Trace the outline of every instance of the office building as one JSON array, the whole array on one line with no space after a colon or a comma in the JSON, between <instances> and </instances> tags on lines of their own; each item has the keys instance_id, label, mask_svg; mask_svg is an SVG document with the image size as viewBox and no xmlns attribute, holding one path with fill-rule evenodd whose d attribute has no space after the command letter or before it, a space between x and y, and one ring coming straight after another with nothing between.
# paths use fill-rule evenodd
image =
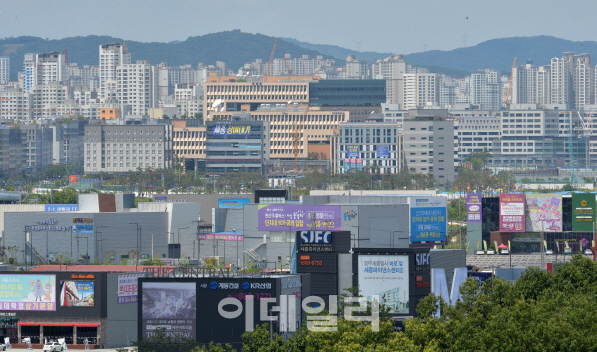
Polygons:
<instances>
[{"instance_id":1,"label":"office building","mask_svg":"<svg viewBox=\"0 0 597 352\"><path fill-rule=\"evenodd\" d=\"M85 120L75 120L67 123L63 123L48 127L52 129L53 137L53 157L52 155L53 164L58 165L72 165L77 168L84 168L84 143L85 127L89 121Z\"/></svg>"},{"instance_id":2,"label":"office building","mask_svg":"<svg viewBox=\"0 0 597 352\"><path fill-rule=\"evenodd\" d=\"M127 45L123 43L114 43L110 44L104 44L99 46L99 90L101 103L108 99L117 99L117 67L121 65L127 65L131 64L131 55L128 51Z\"/></svg>"},{"instance_id":3,"label":"office building","mask_svg":"<svg viewBox=\"0 0 597 352\"><path fill-rule=\"evenodd\" d=\"M205 159L206 133L206 127L200 125L198 120L180 120L176 121L172 121L173 129L173 153L180 157L185 158L186 162L186 169L197 170L204 167Z\"/></svg>"},{"instance_id":4,"label":"office building","mask_svg":"<svg viewBox=\"0 0 597 352\"><path fill-rule=\"evenodd\" d=\"M0 56L0 84L5 84L9 82L10 80L10 58L6 56Z\"/></svg>"},{"instance_id":5,"label":"office building","mask_svg":"<svg viewBox=\"0 0 597 352\"><path fill-rule=\"evenodd\" d=\"M85 137L84 144L85 160L84 164L85 172L125 172L134 171L139 168L166 169L172 167L172 126L163 124L133 124L103 125L95 124L85 126Z\"/></svg>"},{"instance_id":6,"label":"office building","mask_svg":"<svg viewBox=\"0 0 597 352\"><path fill-rule=\"evenodd\" d=\"M323 79L309 82L309 106L319 107L322 111L345 111L349 112L350 122L362 122L373 113L380 113L382 104L386 102L386 82L382 79L337 79L331 80Z\"/></svg>"},{"instance_id":7,"label":"office building","mask_svg":"<svg viewBox=\"0 0 597 352\"><path fill-rule=\"evenodd\" d=\"M131 105L131 114L138 115L144 115L148 113L148 109L156 107L158 98L157 77L155 67L150 66L149 61L137 60L136 64L119 65L116 69L117 91L116 96L119 103L125 105Z\"/></svg>"}]
</instances>

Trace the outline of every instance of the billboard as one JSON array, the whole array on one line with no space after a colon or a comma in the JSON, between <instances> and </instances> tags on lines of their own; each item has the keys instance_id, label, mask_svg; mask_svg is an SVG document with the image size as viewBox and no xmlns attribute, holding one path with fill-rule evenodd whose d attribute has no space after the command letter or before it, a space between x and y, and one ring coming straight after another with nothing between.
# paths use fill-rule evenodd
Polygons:
<instances>
[{"instance_id":1,"label":"billboard","mask_svg":"<svg viewBox=\"0 0 597 352\"><path fill-rule=\"evenodd\" d=\"M247 199L219 199L219 208L225 208L240 209L244 207L244 204L249 204L251 200Z\"/></svg>"},{"instance_id":2,"label":"billboard","mask_svg":"<svg viewBox=\"0 0 597 352\"><path fill-rule=\"evenodd\" d=\"M466 202L467 206L467 222L482 222L482 194L467 194Z\"/></svg>"},{"instance_id":3,"label":"billboard","mask_svg":"<svg viewBox=\"0 0 597 352\"><path fill-rule=\"evenodd\" d=\"M138 278L144 276L144 274L124 274L118 276L118 292L117 290L118 304L138 303Z\"/></svg>"},{"instance_id":4,"label":"billboard","mask_svg":"<svg viewBox=\"0 0 597 352\"><path fill-rule=\"evenodd\" d=\"M409 278L408 255L358 255L358 285L361 290L361 294L370 301L372 295L379 295L380 304L384 304L389 309L388 313L392 314L409 313Z\"/></svg>"},{"instance_id":5,"label":"billboard","mask_svg":"<svg viewBox=\"0 0 597 352\"><path fill-rule=\"evenodd\" d=\"M60 287L59 291L60 297L60 307L93 307L95 302L94 293L94 281L60 281Z\"/></svg>"},{"instance_id":6,"label":"billboard","mask_svg":"<svg viewBox=\"0 0 597 352\"><path fill-rule=\"evenodd\" d=\"M345 158L344 161L344 173L349 173L351 168L351 159L349 158Z\"/></svg>"},{"instance_id":7,"label":"billboard","mask_svg":"<svg viewBox=\"0 0 597 352\"><path fill-rule=\"evenodd\" d=\"M572 196L572 231L585 232L592 232L595 220L595 194L590 194L574 193Z\"/></svg>"},{"instance_id":8,"label":"billboard","mask_svg":"<svg viewBox=\"0 0 597 352\"><path fill-rule=\"evenodd\" d=\"M377 145L376 152L377 159L378 158L385 157L389 157L389 145Z\"/></svg>"},{"instance_id":9,"label":"billboard","mask_svg":"<svg viewBox=\"0 0 597 352\"><path fill-rule=\"evenodd\" d=\"M166 336L179 336L196 339L196 284L193 282L173 282L142 282L142 334L143 338L149 338L153 336L158 329L165 329Z\"/></svg>"},{"instance_id":10,"label":"billboard","mask_svg":"<svg viewBox=\"0 0 597 352\"><path fill-rule=\"evenodd\" d=\"M435 241L445 241L447 230L447 201L445 197L409 197L410 215L410 242Z\"/></svg>"},{"instance_id":11,"label":"billboard","mask_svg":"<svg viewBox=\"0 0 597 352\"><path fill-rule=\"evenodd\" d=\"M319 206L303 205L281 204L268 205L264 204L258 204L258 227L259 231L289 231L312 230L327 230L336 231L341 229L341 206L333 206L325 205Z\"/></svg>"},{"instance_id":12,"label":"billboard","mask_svg":"<svg viewBox=\"0 0 597 352\"><path fill-rule=\"evenodd\" d=\"M299 251L304 252L332 252L332 235L331 231L300 231L300 246Z\"/></svg>"},{"instance_id":13,"label":"billboard","mask_svg":"<svg viewBox=\"0 0 597 352\"><path fill-rule=\"evenodd\" d=\"M360 155L360 150L359 145L346 145L346 157L349 158L358 158Z\"/></svg>"},{"instance_id":14,"label":"billboard","mask_svg":"<svg viewBox=\"0 0 597 352\"><path fill-rule=\"evenodd\" d=\"M558 232L562 231L562 199L561 195L551 194L535 194L526 194L527 214L527 219L526 230L530 232Z\"/></svg>"},{"instance_id":15,"label":"billboard","mask_svg":"<svg viewBox=\"0 0 597 352\"><path fill-rule=\"evenodd\" d=\"M213 136L223 136L227 135L236 136L240 136L251 135L251 125L213 125Z\"/></svg>"},{"instance_id":16,"label":"billboard","mask_svg":"<svg viewBox=\"0 0 597 352\"><path fill-rule=\"evenodd\" d=\"M45 204L44 207L44 211L48 212L65 211L78 211L78 204Z\"/></svg>"},{"instance_id":17,"label":"billboard","mask_svg":"<svg viewBox=\"0 0 597 352\"><path fill-rule=\"evenodd\" d=\"M500 199L500 232L525 232L525 194L500 194L499 201Z\"/></svg>"},{"instance_id":18,"label":"billboard","mask_svg":"<svg viewBox=\"0 0 597 352\"><path fill-rule=\"evenodd\" d=\"M0 274L0 309L4 311L8 310L39 311L56 311L56 296L55 292L56 284L56 275L38 275Z\"/></svg>"}]
</instances>

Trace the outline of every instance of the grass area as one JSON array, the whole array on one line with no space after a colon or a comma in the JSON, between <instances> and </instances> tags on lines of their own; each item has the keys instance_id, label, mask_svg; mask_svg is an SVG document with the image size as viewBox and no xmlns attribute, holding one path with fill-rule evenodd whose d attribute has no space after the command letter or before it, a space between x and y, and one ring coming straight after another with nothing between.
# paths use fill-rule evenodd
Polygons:
<instances>
[{"instance_id":1,"label":"grass area","mask_svg":"<svg viewBox=\"0 0 597 352\"><path fill-rule=\"evenodd\" d=\"M137 209L139 201L140 202L153 202L153 198L145 198L135 197L135 206Z\"/></svg>"}]
</instances>

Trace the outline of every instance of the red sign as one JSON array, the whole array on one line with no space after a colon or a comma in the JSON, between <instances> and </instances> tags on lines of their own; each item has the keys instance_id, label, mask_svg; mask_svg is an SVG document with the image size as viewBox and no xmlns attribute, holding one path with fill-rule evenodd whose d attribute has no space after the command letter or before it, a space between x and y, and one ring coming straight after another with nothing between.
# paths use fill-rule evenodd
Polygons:
<instances>
[{"instance_id":1,"label":"red sign","mask_svg":"<svg viewBox=\"0 0 597 352\"><path fill-rule=\"evenodd\" d=\"M416 275L416 281L419 282L423 281L423 279L422 275L418 275L417 277Z\"/></svg>"},{"instance_id":2,"label":"red sign","mask_svg":"<svg viewBox=\"0 0 597 352\"><path fill-rule=\"evenodd\" d=\"M72 175L69 177L69 181L72 183L76 183L77 181L77 177L76 175Z\"/></svg>"},{"instance_id":3,"label":"red sign","mask_svg":"<svg viewBox=\"0 0 597 352\"><path fill-rule=\"evenodd\" d=\"M304 260L308 261L310 260L310 256L308 255L301 255L300 258L301 261L305 261Z\"/></svg>"},{"instance_id":4,"label":"red sign","mask_svg":"<svg viewBox=\"0 0 597 352\"><path fill-rule=\"evenodd\" d=\"M416 288L425 288L430 287L430 283L428 282L416 282Z\"/></svg>"}]
</instances>

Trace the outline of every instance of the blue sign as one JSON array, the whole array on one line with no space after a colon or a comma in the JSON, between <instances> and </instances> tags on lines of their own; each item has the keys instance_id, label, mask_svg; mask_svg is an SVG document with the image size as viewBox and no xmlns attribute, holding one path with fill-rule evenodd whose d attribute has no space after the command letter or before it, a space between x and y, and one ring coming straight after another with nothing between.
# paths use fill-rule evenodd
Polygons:
<instances>
[{"instance_id":1,"label":"blue sign","mask_svg":"<svg viewBox=\"0 0 597 352\"><path fill-rule=\"evenodd\" d=\"M376 154L376 155L378 158L383 157L389 157L389 146L387 145L377 145Z\"/></svg>"},{"instance_id":2,"label":"blue sign","mask_svg":"<svg viewBox=\"0 0 597 352\"><path fill-rule=\"evenodd\" d=\"M469 272L468 275L468 277L474 280L479 282L479 287L481 286L483 282L492 277L492 273L490 272Z\"/></svg>"},{"instance_id":3,"label":"blue sign","mask_svg":"<svg viewBox=\"0 0 597 352\"><path fill-rule=\"evenodd\" d=\"M220 199L219 202L219 208L223 208L242 209L244 206L244 204L249 204L251 200L247 199Z\"/></svg>"},{"instance_id":4,"label":"blue sign","mask_svg":"<svg viewBox=\"0 0 597 352\"><path fill-rule=\"evenodd\" d=\"M78 204L45 204L44 209L44 211L48 212L67 211L78 211Z\"/></svg>"},{"instance_id":5,"label":"blue sign","mask_svg":"<svg viewBox=\"0 0 597 352\"><path fill-rule=\"evenodd\" d=\"M241 126L243 125L213 125L213 136L222 136L229 135L234 136L247 135L251 135L251 126L249 125Z\"/></svg>"},{"instance_id":6,"label":"blue sign","mask_svg":"<svg viewBox=\"0 0 597 352\"><path fill-rule=\"evenodd\" d=\"M331 231L301 231L301 243L313 243L330 244L332 240L331 239Z\"/></svg>"},{"instance_id":7,"label":"blue sign","mask_svg":"<svg viewBox=\"0 0 597 352\"><path fill-rule=\"evenodd\" d=\"M73 224L73 228L72 232L75 233L94 233L93 229L93 225L87 224L75 224L74 226Z\"/></svg>"},{"instance_id":8,"label":"blue sign","mask_svg":"<svg viewBox=\"0 0 597 352\"><path fill-rule=\"evenodd\" d=\"M356 158L360 157L359 152L359 145L346 145L346 157L349 158Z\"/></svg>"},{"instance_id":9,"label":"blue sign","mask_svg":"<svg viewBox=\"0 0 597 352\"><path fill-rule=\"evenodd\" d=\"M155 200L167 200L167 197L157 197L156 195Z\"/></svg>"},{"instance_id":10,"label":"blue sign","mask_svg":"<svg viewBox=\"0 0 597 352\"><path fill-rule=\"evenodd\" d=\"M410 213L410 242L426 242L445 241L447 232L447 202L445 197L428 197L422 198L412 197L409 199Z\"/></svg>"}]
</instances>

